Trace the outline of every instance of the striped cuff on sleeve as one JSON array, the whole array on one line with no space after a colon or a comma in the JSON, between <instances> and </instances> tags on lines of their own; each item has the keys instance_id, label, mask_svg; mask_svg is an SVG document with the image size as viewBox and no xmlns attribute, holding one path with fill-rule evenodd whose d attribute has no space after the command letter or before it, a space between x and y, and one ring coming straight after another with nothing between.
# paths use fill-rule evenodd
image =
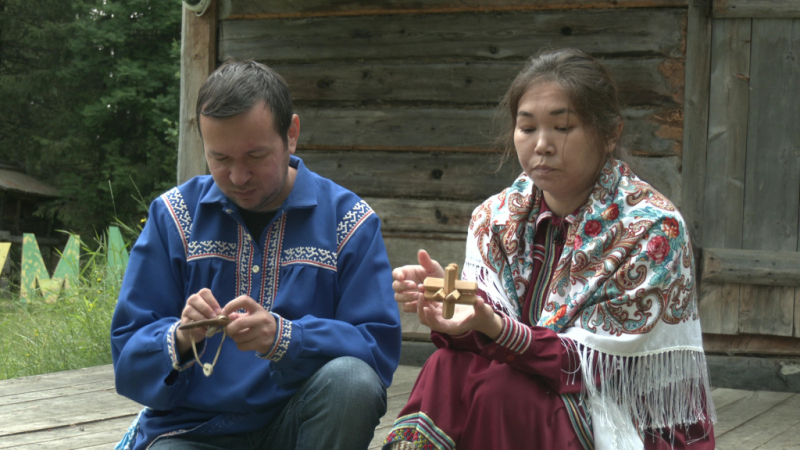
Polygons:
<instances>
[{"instance_id":1,"label":"striped cuff on sleeve","mask_svg":"<svg viewBox=\"0 0 800 450\"><path fill-rule=\"evenodd\" d=\"M166 334L167 344L169 356L174 370L183 371L195 364L194 356L182 365L180 363L180 356L177 350L177 339L176 335L177 329L181 322L178 319L168 330ZM197 346L202 348L199 351L199 357L203 354L205 349L204 340L202 343L198 343Z\"/></svg>"},{"instance_id":2,"label":"striped cuff on sleeve","mask_svg":"<svg viewBox=\"0 0 800 450\"><path fill-rule=\"evenodd\" d=\"M269 350L265 353L255 353L259 358L268 359L274 362L277 362L281 360L289 347L292 335L292 322L274 313L271 313L276 321L277 328L273 344Z\"/></svg>"},{"instance_id":3,"label":"striped cuff on sleeve","mask_svg":"<svg viewBox=\"0 0 800 450\"><path fill-rule=\"evenodd\" d=\"M510 318L502 314L503 322L503 327L499 336L495 341L497 344L508 349L513 352L519 354L524 353L529 347L533 339L531 329L520 322Z\"/></svg>"}]
</instances>

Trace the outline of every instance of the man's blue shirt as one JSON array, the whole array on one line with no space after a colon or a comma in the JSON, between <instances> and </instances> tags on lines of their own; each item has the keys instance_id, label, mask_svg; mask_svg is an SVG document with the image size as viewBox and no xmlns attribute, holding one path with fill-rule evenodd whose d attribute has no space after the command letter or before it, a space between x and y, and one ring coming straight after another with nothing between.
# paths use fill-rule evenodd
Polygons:
<instances>
[{"instance_id":1,"label":"man's blue shirt","mask_svg":"<svg viewBox=\"0 0 800 450\"><path fill-rule=\"evenodd\" d=\"M282 409L299 385L330 359L353 355L369 364L388 387L399 360L401 333L398 309L393 298L391 272L380 230L380 221L367 204L351 192L308 170L299 158L292 156L290 164L298 170L293 189L261 236L250 236L237 207L220 191L210 176L199 176L163 194L151 204L149 220L132 250L110 331L117 392L148 407L134 426L132 448L141 448L159 436L188 431L205 434L228 434L250 431L267 425ZM265 355L239 351L231 339L225 340L212 375L207 378L193 359L181 360L176 348L175 331L188 296L208 287L221 306L242 295L248 295L273 314L279 324L274 345ZM221 332L198 346L202 362L212 361L221 340Z\"/></svg>"}]
</instances>

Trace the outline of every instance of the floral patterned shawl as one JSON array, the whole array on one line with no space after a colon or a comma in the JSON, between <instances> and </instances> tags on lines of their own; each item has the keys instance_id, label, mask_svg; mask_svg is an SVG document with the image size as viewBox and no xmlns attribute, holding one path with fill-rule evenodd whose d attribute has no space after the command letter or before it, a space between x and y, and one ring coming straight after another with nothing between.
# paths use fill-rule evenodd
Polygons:
<instances>
[{"instance_id":1,"label":"floral patterned shawl","mask_svg":"<svg viewBox=\"0 0 800 450\"><path fill-rule=\"evenodd\" d=\"M563 253L555 268L538 325L552 329L577 345L581 359L582 374L593 422L596 448L642 449L641 435L645 429L666 428L695 423L703 419L716 420L710 392L697 307L692 251L684 221L672 203L648 184L635 176L624 162L610 158L602 170L586 204L581 208L569 229ZM524 297L533 269L532 243L544 193L523 173L513 185L476 208L470 225L463 279L477 281L495 309L519 320Z\"/></svg>"}]
</instances>

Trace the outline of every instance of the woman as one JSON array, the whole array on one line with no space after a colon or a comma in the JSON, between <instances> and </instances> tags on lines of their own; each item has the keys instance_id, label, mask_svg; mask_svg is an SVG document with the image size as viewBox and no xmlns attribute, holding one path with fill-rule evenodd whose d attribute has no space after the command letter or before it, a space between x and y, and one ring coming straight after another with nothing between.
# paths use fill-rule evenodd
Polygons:
<instances>
[{"instance_id":1,"label":"woman","mask_svg":"<svg viewBox=\"0 0 800 450\"><path fill-rule=\"evenodd\" d=\"M404 311L416 311L422 323L432 328L432 340L439 348L424 365L409 400L386 439L385 449L654 449L670 448L713 449L714 443L712 424L715 420L697 312L692 251L683 219L669 200L633 174L627 165L612 156L623 129L616 88L607 70L587 54L575 49L544 52L532 58L512 83L501 105L509 125L505 138L506 151L515 151L524 172L508 189L488 199L473 212L462 279L477 281L479 298L474 307L461 307L450 321L442 318L441 304L425 301L420 284L427 277L442 277L442 267L421 250L418 256L420 265L394 269L393 290Z\"/></svg>"}]
</instances>

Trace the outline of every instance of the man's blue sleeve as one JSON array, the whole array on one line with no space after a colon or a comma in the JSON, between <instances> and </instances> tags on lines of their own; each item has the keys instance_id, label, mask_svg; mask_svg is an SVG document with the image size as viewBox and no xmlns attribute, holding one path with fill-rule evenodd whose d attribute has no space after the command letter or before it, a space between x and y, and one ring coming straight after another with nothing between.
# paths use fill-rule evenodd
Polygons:
<instances>
[{"instance_id":1,"label":"man's blue sleeve","mask_svg":"<svg viewBox=\"0 0 800 450\"><path fill-rule=\"evenodd\" d=\"M321 318L308 315L296 320L290 321L275 313L278 320L278 331L275 342L268 353L260 356L271 360L271 378L280 385L287 387L294 385L306 379L329 360L342 356L353 356L365 361L373 368L387 387L391 384L393 374L399 362L401 335L399 313L391 287L392 281L391 270L380 230L380 220L373 214L349 239L338 256L338 298L333 318Z\"/></svg>"}]
</instances>

